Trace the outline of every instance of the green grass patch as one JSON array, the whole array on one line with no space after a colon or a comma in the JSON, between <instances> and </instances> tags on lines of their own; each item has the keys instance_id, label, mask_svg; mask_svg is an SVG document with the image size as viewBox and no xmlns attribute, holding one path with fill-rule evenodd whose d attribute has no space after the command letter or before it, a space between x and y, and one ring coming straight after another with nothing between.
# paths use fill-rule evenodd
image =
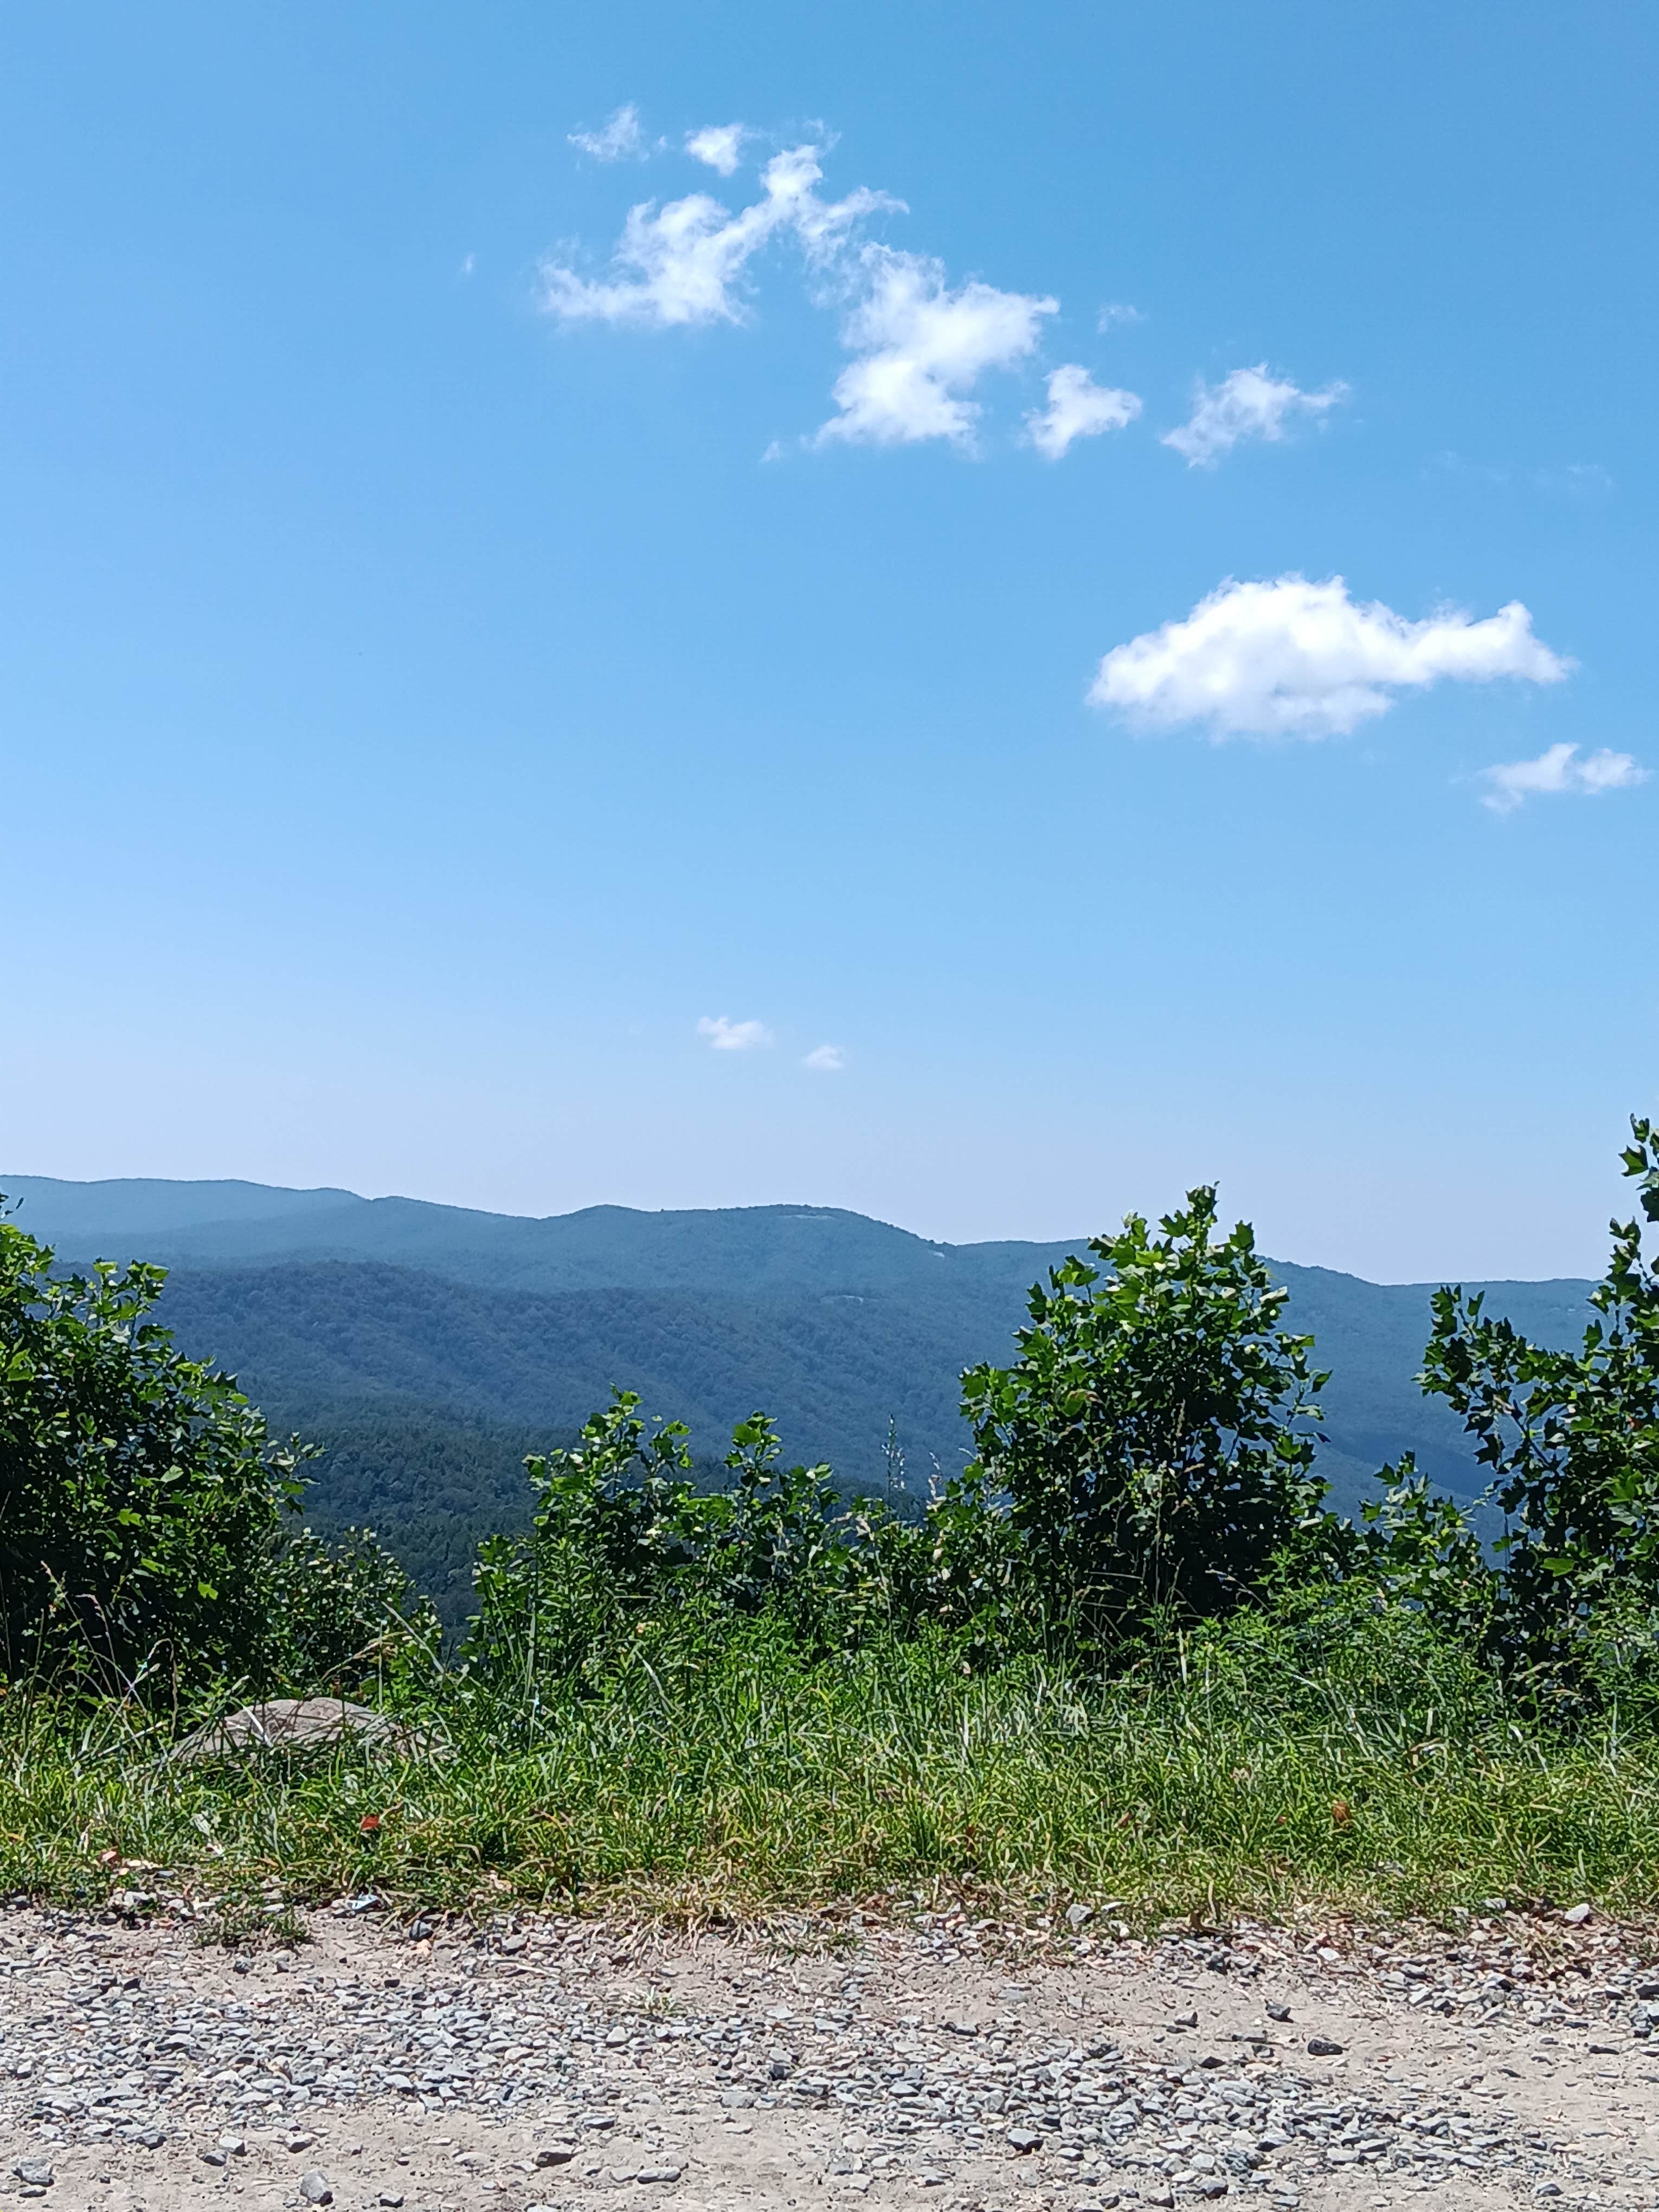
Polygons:
<instances>
[{"instance_id":1,"label":"green grass patch","mask_svg":"<svg viewBox=\"0 0 1659 2212\"><path fill-rule=\"evenodd\" d=\"M1616 1716L1575 1738L1523 1721L1488 1681L1405 1614L1333 1632L1249 1617L1144 1674L1089 1686L1031 1660L971 1675L942 1638L806 1659L764 1627L712 1649L656 1638L523 1712L446 1680L416 1713L431 1747L412 1759L342 1751L301 1764L270 1756L195 1769L176 1762L168 1729L118 1705L75 1705L17 1691L0 1703L0 1887L87 1906L133 1888L218 1899L221 1919L245 1935L273 1898L303 1905L372 1890L395 1910L605 1906L696 1920L964 1896L1024 1912L1112 1899L1134 1925L1177 1915L1291 1917L1305 1909L1446 1918L1488 1898L1596 1903L1635 1916L1659 1903L1659 1741L1620 1733Z\"/></svg>"}]
</instances>

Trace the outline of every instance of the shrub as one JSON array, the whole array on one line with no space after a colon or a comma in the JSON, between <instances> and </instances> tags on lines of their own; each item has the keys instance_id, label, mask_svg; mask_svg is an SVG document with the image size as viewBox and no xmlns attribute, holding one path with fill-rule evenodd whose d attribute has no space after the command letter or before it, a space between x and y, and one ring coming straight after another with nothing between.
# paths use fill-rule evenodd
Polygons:
<instances>
[{"instance_id":1,"label":"shrub","mask_svg":"<svg viewBox=\"0 0 1659 2212\"><path fill-rule=\"evenodd\" d=\"M1215 1191L1200 1187L1151 1235L1142 1217L1129 1216L1120 1235L1091 1243L1098 1267L1070 1258L1030 1295L1031 1326L1018 1333L1018 1358L1008 1370L981 1364L963 1376L963 1410L973 1424L976 1457L956 1508L1000 1491L1023 1555L1006 1573L1070 1635L1105 1651L1121 1650L1158 1626L1225 1613L1261 1588L1276 1556L1320 1508L1323 1487L1311 1474L1321 1376L1310 1371L1311 1342L1276 1327L1285 1291L1272 1285L1245 1223L1218 1240Z\"/></svg>"},{"instance_id":2,"label":"shrub","mask_svg":"<svg viewBox=\"0 0 1659 2212\"><path fill-rule=\"evenodd\" d=\"M188 1692L220 1679L308 1686L399 1621L406 1598L400 1573L363 1538L337 1558L308 1540L284 1547L281 1524L301 1493L308 1447L276 1439L229 1376L179 1352L169 1332L149 1317L165 1278L158 1267L99 1266L90 1276L57 1274L52 1252L0 1218L0 1664L9 1674L56 1674L129 1694Z\"/></svg>"},{"instance_id":3,"label":"shrub","mask_svg":"<svg viewBox=\"0 0 1659 2212\"><path fill-rule=\"evenodd\" d=\"M1609 1640L1626 1654L1652 1644L1659 1616L1659 1266L1645 1261L1639 1222L1612 1223L1613 1250L1607 1273L1590 1296L1595 1314L1577 1350L1554 1351L1532 1344L1506 1321L1485 1316L1482 1296L1448 1286L1435 1293L1433 1327L1421 1382L1461 1414L1493 1478L1487 1493L1507 1518L1490 1632L1510 1664L1540 1666L1554 1674L1556 1688L1571 1694L1574 1679L1595 1670L1596 1650ZM1632 1118L1632 1145L1621 1154L1625 1173L1638 1182L1643 1214L1659 1223L1659 1139L1649 1121Z\"/></svg>"}]
</instances>

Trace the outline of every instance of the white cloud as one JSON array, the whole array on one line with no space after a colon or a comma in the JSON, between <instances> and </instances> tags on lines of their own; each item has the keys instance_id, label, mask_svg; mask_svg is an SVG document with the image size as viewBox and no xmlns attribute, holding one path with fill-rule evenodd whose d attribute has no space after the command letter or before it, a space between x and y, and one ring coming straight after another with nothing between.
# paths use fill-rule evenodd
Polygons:
<instances>
[{"instance_id":1,"label":"white cloud","mask_svg":"<svg viewBox=\"0 0 1659 2212\"><path fill-rule=\"evenodd\" d=\"M688 135L684 142L686 151L724 177L732 176L740 163L742 142L748 134L744 125L734 123L721 126L707 126Z\"/></svg>"},{"instance_id":2,"label":"white cloud","mask_svg":"<svg viewBox=\"0 0 1659 2212\"><path fill-rule=\"evenodd\" d=\"M1481 772L1488 787L1483 803L1498 812L1510 812L1533 796L1566 794L1596 796L1611 790L1629 788L1647 780L1647 774L1630 755L1603 748L1580 759L1577 745L1563 742L1552 745L1534 759L1496 765Z\"/></svg>"},{"instance_id":3,"label":"white cloud","mask_svg":"<svg viewBox=\"0 0 1659 2212\"><path fill-rule=\"evenodd\" d=\"M818 440L891 445L940 438L962 445L970 445L981 410L965 396L986 371L1012 366L1034 351L1043 317L1057 311L1054 299L1006 292L975 279L951 291L938 261L881 246L868 246L860 259L868 291L846 319L842 342L858 356L836 380L833 394L841 412L820 428Z\"/></svg>"},{"instance_id":4,"label":"white cloud","mask_svg":"<svg viewBox=\"0 0 1659 2212\"><path fill-rule=\"evenodd\" d=\"M1140 414L1143 402L1133 392L1097 386L1082 366L1066 363L1048 377L1048 407L1028 414L1026 420L1032 442L1050 460L1062 457L1074 440L1125 427Z\"/></svg>"},{"instance_id":5,"label":"white cloud","mask_svg":"<svg viewBox=\"0 0 1659 2212\"><path fill-rule=\"evenodd\" d=\"M712 1050L741 1052L768 1045L771 1042L771 1035L763 1022L756 1019L733 1021L723 1016L701 1018L696 1025L697 1035L708 1038Z\"/></svg>"},{"instance_id":6,"label":"white cloud","mask_svg":"<svg viewBox=\"0 0 1659 2212\"><path fill-rule=\"evenodd\" d=\"M888 203L878 193L860 191L835 204L819 200L814 188L823 175L817 148L804 146L775 156L763 173L763 198L734 215L708 195L697 193L661 207L645 202L629 210L608 280L586 281L562 263L544 263L542 304L546 311L568 320L590 319L659 328L743 319L745 306L738 288L748 261L778 234L792 234L812 260L834 252L860 217Z\"/></svg>"},{"instance_id":7,"label":"white cloud","mask_svg":"<svg viewBox=\"0 0 1659 2212\"><path fill-rule=\"evenodd\" d=\"M649 150L643 137L637 106L631 102L620 106L598 132L573 131L568 134L568 142L596 160L605 162L644 158Z\"/></svg>"},{"instance_id":8,"label":"white cloud","mask_svg":"<svg viewBox=\"0 0 1659 2212\"><path fill-rule=\"evenodd\" d=\"M801 1065L817 1072L840 1072L845 1067L845 1054L842 1048L825 1042L805 1055Z\"/></svg>"},{"instance_id":9,"label":"white cloud","mask_svg":"<svg viewBox=\"0 0 1659 2212\"><path fill-rule=\"evenodd\" d=\"M1344 733L1387 711L1395 690L1424 688L1441 679L1483 682L1507 677L1546 684L1563 679L1574 665L1534 636L1528 610L1516 601L1480 622L1453 610L1412 623L1379 602L1356 605L1340 577L1319 584L1292 574L1271 581L1224 582L1187 617L1117 647L1103 657L1089 699L1151 729L1204 723L1218 737L1241 733L1316 738Z\"/></svg>"},{"instance_id":10,"label":"white cloud","mask_svg":"<svg viewBox=\"0 0 1659 2212\"><path fill-rule=\"evenodd\" d=\"M1143 311L1128 303L1109 302L1102 306L1097 315L1097 328L1103 334L1119 325L1133 325L1143 322L1147 319Z\"/></svg>"},{"instance_id":11,"label":"white cloud","mask_svg":"<svg viewBox=\"0 0 1659 2212\"><path fill-rule=\"evenodd\" d=\"M1287 420L1297 415L1321 416L1346 397L1347 386L1338 381L1318 392L1304 392L1292 383L1271 378L1265 363L1235 370L1216 386L1197 381L1193 414L1185 426L1164 434L1161 442L1182 454L1190 466L1213 465L1242 441L1251 437L1274 443L1284 439Z\"/></svg>"}]
</instances>

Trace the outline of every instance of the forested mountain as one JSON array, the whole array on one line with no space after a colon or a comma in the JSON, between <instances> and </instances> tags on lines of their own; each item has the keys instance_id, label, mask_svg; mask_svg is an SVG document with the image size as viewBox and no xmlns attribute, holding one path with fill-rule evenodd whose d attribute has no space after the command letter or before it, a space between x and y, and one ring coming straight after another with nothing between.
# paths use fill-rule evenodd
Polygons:
<instances>
[{"instance_id":1,"label":"forested mountain","mask_svg":"<svg viewBox=\"0 0 1659 2212\"><path fill-rule=\"evenodd\" d=\"M890 1424L913 1494L962 1463L969 1439L957 1413L957 1375L965 1364L1006 1352L1031 1282L1082 1243L939 1245L852 1213L799 1206L647 1214L611 1206L538 1221L333 1191L289 1192L244 1183L72 1183L0 1176L20 1223L70 1261L144 1256L173 1267L161 1311L189 1350L228 1366L276 1422L327 1443L311 1507L319 1527L366 1521L380 1528L452 1613L463 1603L473 1541L524 1513L523 1453L570 1433L618 1385L639 1390L647 1412L688 1421L699 1460L718 1462L734 1422L759 1407L774 1415L791 1457L828 1460L848 1490L883 1487ZM1352 1510L1379 1465L1412 1449L1425 1473L1464 1494L1480 1485L1456 1422L1413 1382L1429 1327L1429 1285L1379 1286L1331 1271L1273 1263L1290 1291L1289 1325L1316 1335L1318 1364L1332 1369L1321 1464L1340 1503ZM1489 1304L1540 1341L1560 1343L1583 1326L1585 1282L1490 1285Z\"/></svg>"}]
</instances>

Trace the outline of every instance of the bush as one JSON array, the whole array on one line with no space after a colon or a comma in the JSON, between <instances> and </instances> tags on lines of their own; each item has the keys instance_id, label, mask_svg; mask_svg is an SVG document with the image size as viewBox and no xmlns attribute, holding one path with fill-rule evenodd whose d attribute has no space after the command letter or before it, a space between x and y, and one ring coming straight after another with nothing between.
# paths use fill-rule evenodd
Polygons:
<instances>
[{"instance_id":1,"label":"bush","mask_svg":"<svg viewBox=\"0 0 1659 2212\"><path fill-rule=\"evenodd\" d=\"M1505 1321L1486 1316L1481 1295L1444 1287L1433 1298L1433 1328L1421 1383L1461 1414L1493 1478L1486 1495L1506 1516L1487 1607L1486 1640L1509 1667L1536 1669L1558 1698L1585 1695L1605 1662L1627 1680L1640 1652L1653 1650L1659 1626L1659 1267L1644 1261L1641 1224L1613 1221L1610 1267L1589 1300L1596 1313L1577 1351L1557 1352L1533 1345ZM1621 1154L1626 1174L1638 1181L1643 1213L1659 1223L1659 1140L1650 1121L1632 1118L1632 1145ZM1446 1565L1469 1587L1468 1532L1460 1546L1447 1525ZM1424 1599L1452 1613L1443 1577L1428 1577Z\"/></svg>"},{"instance_id":2,"label":"bush","mask_svg":"<svg viewBox=\"0 0 1659 2212\"><path fill-rule=\"evenodd\" d=\"M276 1439L229 1376L179 1352L169 1332L148 1317L165 1280L158 1267L100 1266L90 1276L56 1274L51 1251L0 1218L0 1665L9 1676L56 1674L129 1694L190 1692L218 1680L307 1686L383 1636L406 1601L401 1575L362 1537L338 1559L308 1540L284 1547L282 1522L301 1493L307 1447Z\"/></svg>"},{"instance_id":3,"label":"bush","mask_svg":"<svg viewBox=\"0 0 1659 2212\"><path fill-rule=\"evenodd\" d=\"M1032 1326L1018 1333L1018 1358L1008 1370L982 1364L963 1376L963 1410L973 1423L976 1460L939 1516L949 1555L951 1527L1001 1492L1020 1553L1001 1572L1069 1637L1106 1653L1124 1651L1161 1626L1226 1613L1261 1589L1279 1553L1320 1510L1324 1486L1311 1475L1321 1376L1310 1371L1311 1342L1276 1327L1285 1291L1272 1285L1245 1223L1218 1241L1215 1190L1200 1187L1152 1236L1143 1218L1129 1216L1120 1235L1091 1243L1098 1267L1069 1258L1030 1299Z\"/></svg>"}]
</instances>

